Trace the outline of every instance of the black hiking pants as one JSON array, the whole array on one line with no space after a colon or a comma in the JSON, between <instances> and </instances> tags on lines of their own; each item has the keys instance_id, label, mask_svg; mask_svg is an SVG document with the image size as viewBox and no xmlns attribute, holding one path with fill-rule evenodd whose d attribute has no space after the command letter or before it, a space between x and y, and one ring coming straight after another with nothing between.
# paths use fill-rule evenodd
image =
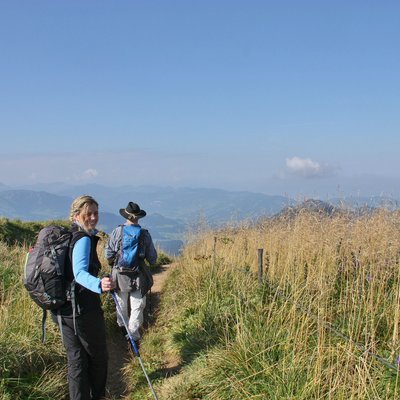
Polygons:
<instances>
[{"instance_id":1,"label":"black hiking pants","mask_svg":"<svg viewBox=\"0 0 400 400\"><path fill-rule=\"evenodd\" d=\"M106 386L108 357L106 345L105 324L102 310L98 309L79 316L75 316L76 332L75 332L73 318L62 316L62 323L63 339L68 361L68 379L70 400L99 400L105 398L105 390ZM53 315L53 320L58 320Z\"/></svg>"}]
</instances>

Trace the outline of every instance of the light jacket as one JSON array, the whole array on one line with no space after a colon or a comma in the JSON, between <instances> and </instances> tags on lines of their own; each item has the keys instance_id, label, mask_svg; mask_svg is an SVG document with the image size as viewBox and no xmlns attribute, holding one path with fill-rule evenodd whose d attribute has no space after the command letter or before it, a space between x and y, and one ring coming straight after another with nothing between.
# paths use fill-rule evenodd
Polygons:
<instances>
[{"instance_id":1,"label":"light jacket","mask_svg":"<svg viewBox=\"0 0 400 400\"><path fill-rule=\"evenodd\" d=\"M156 264L157 258L157 252L155 248L150 234L147 230L143 229L141 234L145 249L144 255L144 259L141 264L141 274L129 276L121 273L115 268L112 268L112 278L116 285L116 290L124 292L128 292L136 290L141 290L142 294L148 290L150 285L148 281L151 279L151 273L145 264L144 260L147 260L150 265ZM111 233L105 249L105 255L108 261L111 266L115 265L118 255L122 234L122 228L125 224L114 229Z\"/></svg>"}]
</instances>

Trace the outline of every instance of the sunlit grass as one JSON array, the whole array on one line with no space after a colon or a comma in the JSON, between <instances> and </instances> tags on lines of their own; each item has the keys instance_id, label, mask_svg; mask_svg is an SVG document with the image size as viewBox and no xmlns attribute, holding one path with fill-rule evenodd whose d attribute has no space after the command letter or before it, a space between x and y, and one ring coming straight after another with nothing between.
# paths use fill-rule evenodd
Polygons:
<instances>
[{"instance_id":1,"label":"sunlit grass","mask_svg":"<svg viewBox=\"0 0 400 400\"><path fill-rule=\"evenodd\" d=\"M400 214L380 210L374 213L358 216L340 213L331 217L321 214L302 212L295 216L261 220L255 225L232 226L216 231L210 229L204 224L189 236L182 256L177 260L161 295L161 305L155 325L146 332L141 351L148 372L160 399L211 399L215 400L276 399L396 399L398 390L397 358L400 354L399 328L400 308ZM1 399L24 397L29 389L30 398L57 398L51 392L51 386L65 392L65 362L56 327L48 323L49 343L43 347L40 342L40 311L28 297L21 284L24 249L0 244L1 300L0 325L6 328L0 332ZM152 398L138 362L134 358L125 368L131 399ZM263 283L258 281L258 249L263 249ZM109 329L111 324L112 303L104 303Z\"/></svg>"},{"instance_id":2,"label":"sunlit grass","mask_svg":"<svg viewBox=\"0 0 400 400\"><path fill-rule=\"evenodd\" d=\"M56 328L50 319L47 323L47 340L45 344L41 344L41 325L42 313L29 297L22 284L23 276L23 266L27 249L14 246L7 246L4 242L0 242L0 264L1 284L0 319L0 399L61 399L60 393L65 393L66 380L65 375L66 364Z\"/></svg>"},{"instance_id":3,"label":"sunlit grass","mask_svg":"<svg viewBox=\"0 0 400 400\"><path fill-rule=\"evenodd\" d=\"M372 214L358 217L343 213L332 217L305 212L291 218L267 219L254 226L233 227L218 231L203 229L187 246L165 290L159 324L164 327L166 349L182 356L183 368L178 376L159 386L163 398L248 399L352 399L369 398L392 399L397 397L397 357L400 353L399 338L399 281L400 219L398 214L382 210ZM260 285L257 278L258 249L264 249L264 282Z\"/></svg>"}]
</instances>

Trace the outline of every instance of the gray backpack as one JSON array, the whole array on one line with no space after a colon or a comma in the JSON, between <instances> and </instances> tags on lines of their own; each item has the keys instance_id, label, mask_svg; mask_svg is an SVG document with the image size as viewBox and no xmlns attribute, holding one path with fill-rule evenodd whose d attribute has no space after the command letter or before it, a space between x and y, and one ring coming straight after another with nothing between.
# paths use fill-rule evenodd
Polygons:
<instances>
[{"instance_id":1,"label":"gray backpack","mask_svg":"<svg viewBox=\"0 0 400 400\"><path fill-rule=\"evenodd\" d=\"M47 310L57 310L68 301L71 300L71 283L65 279L69 250L72 237L72 232L65 227L52 225L41 229L34 247L30 249L27 255L24 270L24 285L33 301L43 309L42 331L43 329L42 342L45 338L44 325L46 320Z\"/></svg>"}]
</instances>

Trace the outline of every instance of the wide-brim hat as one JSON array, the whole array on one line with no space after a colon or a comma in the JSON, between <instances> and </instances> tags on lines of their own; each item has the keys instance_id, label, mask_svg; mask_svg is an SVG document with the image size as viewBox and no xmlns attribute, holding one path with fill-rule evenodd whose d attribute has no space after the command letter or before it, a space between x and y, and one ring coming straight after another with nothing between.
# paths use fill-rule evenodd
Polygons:
<instances>
[{"instance_id":1,"label":"wide-brim hat","mask_svg":"<svg viewBox=\"0 0 400 400\"><path fill-rule=\"evenodd\" d=\"M145 216L146 216L146 211L142 210L137 203L131 202L129 202L126 208L122 209L119 210L120 215L127 219L129 219L133 217L137 218L141 218Z\"/></svg>"}]
</instances>

